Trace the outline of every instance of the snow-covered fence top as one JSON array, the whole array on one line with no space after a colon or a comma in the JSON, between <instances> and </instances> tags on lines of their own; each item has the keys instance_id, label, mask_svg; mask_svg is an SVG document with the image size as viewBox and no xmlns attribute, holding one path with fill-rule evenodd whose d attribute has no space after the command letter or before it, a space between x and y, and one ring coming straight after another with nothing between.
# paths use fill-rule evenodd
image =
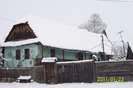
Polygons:
<instances>
[{"instance_id":1,"label":"snow-covered fence top","mask_svg":"<svg viewBox=\"0 0 133 88\"><path fill-rule=\"evenodd\" d=\"M57 64L69 64L74 63L72 64L76 63L80 63L91 62L94 60L92 59L90 60L84 60L72 61L61 62L57 62Z\"/></svg>"},{"instance_id":2,"label":"snow-covered fence top","mask_svg":"<svg viewBox=\"0 0 133 88\"><path fill-rule=\"evenodd\" d=\"M44 63L53 63L57 61L57 58L55 57L46 57L48 58L43 58L41 62Z\"/></svg>"}]
</instances>

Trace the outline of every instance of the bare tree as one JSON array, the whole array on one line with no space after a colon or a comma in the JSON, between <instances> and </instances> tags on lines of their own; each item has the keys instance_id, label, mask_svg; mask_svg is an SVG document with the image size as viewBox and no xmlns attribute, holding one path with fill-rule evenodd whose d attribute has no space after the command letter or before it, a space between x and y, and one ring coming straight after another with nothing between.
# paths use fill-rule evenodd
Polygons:
<instances>
[{"instance_id":1,"label":"bare tree","mask_svg":"<svg viewBox=\"0 0 133 88\"><path fill-rule=\"evenodd\" d=\"M0 67L3 66L3 59L2 48L0 48Z\"/></svg>"},{"instance_id":2,"label":"bare tree","mask_svg":"<svg viewBox=\"0 0 133 88\"><path fill-rule=\"evenodd\" d=\"M115 43L113 44L113 47L112 50L114 50L113 48L115 48L116 55L114 55L114 58L120 60L125 58L125 53L127 53L127 47L129 46L126 43L124 44L125 46L124 47L125 47L125 51L123 51L123 46ZM124 52L126 52L124 53Z\"/></svg>"},{"instance_id":3,"label":"bare tree","mask_svg":"<svg viewBox=\"0 0 133 88\"><path fill-rule=\"evenodd\" d=\"M105 30L106 28L106 24L102 22L101 18L100 18L99 14L92 14L92 15L88 21L88 22L79 26L80 29L85 29L91 32L98 33L102 34L103 32L106 36L105 32L106 34Z\"/></svg>"}]
</instances>

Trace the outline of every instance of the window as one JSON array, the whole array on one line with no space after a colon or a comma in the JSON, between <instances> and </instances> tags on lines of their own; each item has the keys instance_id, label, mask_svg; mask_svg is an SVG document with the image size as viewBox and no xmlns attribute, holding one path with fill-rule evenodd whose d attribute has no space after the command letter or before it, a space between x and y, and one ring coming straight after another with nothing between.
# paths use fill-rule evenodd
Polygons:
<instances>
[{"instance_id":1,"label":"window","mask_svg":"<svg viewBox=\"0 0 133 88\"><path fill-rule=\"evenodd\" d=\"M20 50L18 48L16 51L16 60L20 60Z\"/></svg>"},{"instance_id":2,"label":"window","mask_svg":"<svg viewBox=\"0 0 133 88\"><path fill-rule=\"evenodd\" d=\"M79 52L76 56L78 59L79 60L83 60L83 53Z\"/></svg>"},{"instance_id":3,"label":"window","mask_svg":"<svg viewBox=\"0 0 133 88\"><path fill-rule=\"evenodd\" d=\"M90 53L89 58L92 59L92 54L91 55Z\"/></svg>"},{"instance_id":4,"label":"window","mask_svg":"<svg viewBox=\"0 0 133 88\"><path fill-rule=\"evenodd\" d=\"M50 51L51 55L51 57L55 57L55 49L51 49Z\"/></svg>"},{"instance_id":5,"label":"window","mask_svg":"<svg viewBox=\"0 0 133 88\"><path fill-rule=\"evenodd\" d=\"M29 49L25 49L25 59L30 59L30 50Z\"/></svg>"}]
</instances>

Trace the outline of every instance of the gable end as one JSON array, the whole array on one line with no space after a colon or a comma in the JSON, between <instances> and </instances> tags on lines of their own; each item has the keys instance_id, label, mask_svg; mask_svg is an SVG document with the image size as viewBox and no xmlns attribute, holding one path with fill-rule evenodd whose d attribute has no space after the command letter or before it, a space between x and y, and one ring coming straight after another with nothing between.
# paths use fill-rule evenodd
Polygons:
<instances>
[{"instance_id":1,"label":"gable end","mask_svg":"<svg viewBox=\"0 0 133 88\"><path fill-rule=\"evenodd\" d=\"M36 36L33 31L30 27L27 21L26 23L22 23L14 25L12 29L6 39L5 42L12 41L17 41L26 39L35 38L36 38Z\"/></svg>"}]
</instances>

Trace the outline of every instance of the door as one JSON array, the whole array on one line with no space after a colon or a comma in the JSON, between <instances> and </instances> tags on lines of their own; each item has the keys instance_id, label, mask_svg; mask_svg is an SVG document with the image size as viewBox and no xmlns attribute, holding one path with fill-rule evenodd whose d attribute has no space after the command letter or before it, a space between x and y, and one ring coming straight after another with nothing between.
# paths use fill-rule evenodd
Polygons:
<instances>
[{"instance_id":1,"label":"door","mask_svg":"<svg viewBox=\"0 0 133 88\"><path fill-rule=\"evenodd\" d=\"M46 83L50 84L48 83L54 83L55 79L55 74L54 67L54 63L46 63L45 66L46 78Z\"/></svg>"}]
</instances>

